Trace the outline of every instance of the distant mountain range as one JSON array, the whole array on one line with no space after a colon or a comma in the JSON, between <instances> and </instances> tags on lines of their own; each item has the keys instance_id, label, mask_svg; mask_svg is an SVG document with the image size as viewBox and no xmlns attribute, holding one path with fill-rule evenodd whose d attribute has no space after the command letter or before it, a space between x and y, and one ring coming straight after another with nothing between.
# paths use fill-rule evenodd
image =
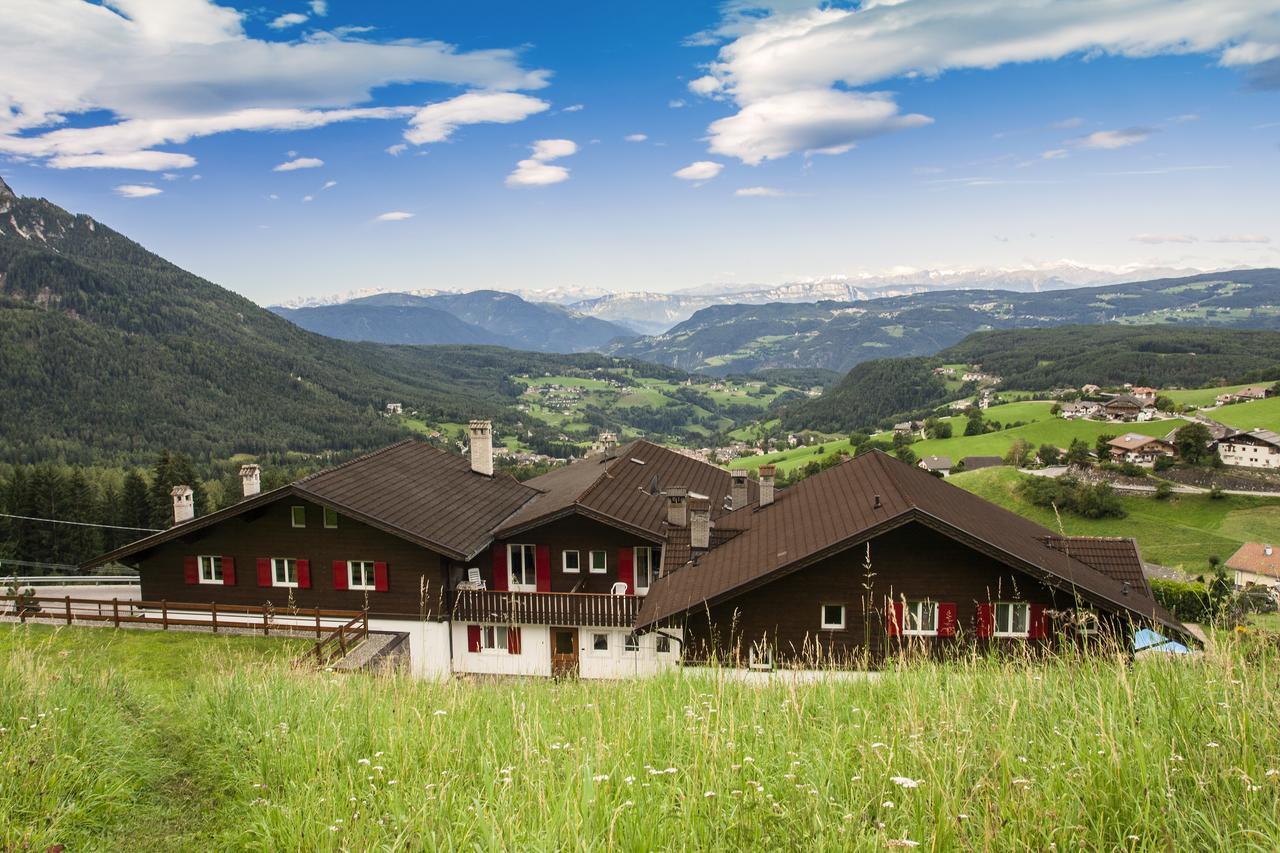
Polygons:
<instances>
[{"instance_id":1,"label":"distant mountain range","mask_svg":"<svg viewBox=\"0 0 1280 853\"><path fill-rule=\"evenodd\" d=\"M1104 286L1025 293L996 290L933 290L911 295L855 301L719 305L703 309L665 333L614 344L605 351L682 369L720 374L749 372L764 368L821 368L843 372L862 361L893 356L932 355L976 331L1076 324L1118 323L1131 325L1165 323L1253 328L1280 328L1280 269L1262 269L1213 273Z\"/></svg>"},{"instance_id":2,"label":"distant mountain range","mask_svg":"<svg viewBox=\"0 0 1280 853\"><path fill-rule=\"evenodd\" d=\"M582 315L556 304L529 302L515 294L489 290L462 293L436 293L429 295L402 293L380 293L331 304L290 308L275 306L271 310L306 330L344 340L402 344L492 344L533 351L570 353L598 350L614 341L636 336L631 329L596 318Z\"/></svg>"}]
</instances>

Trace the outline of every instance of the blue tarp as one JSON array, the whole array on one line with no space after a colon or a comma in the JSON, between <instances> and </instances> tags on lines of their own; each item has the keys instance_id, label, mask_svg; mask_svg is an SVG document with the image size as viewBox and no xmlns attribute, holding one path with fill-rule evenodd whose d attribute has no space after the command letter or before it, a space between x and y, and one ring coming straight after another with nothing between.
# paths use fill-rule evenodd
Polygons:
<instances>
[{"instance_id":1,"label":"blue tarp","mask_svg":"<svg viewBox=\"0 0 1280 853\"><path fill-rule=\"evenodd\" d=\"M1186 654L1192 652L1188 647L1178 642L1169 639L1150 629L1141 629L1134 634L1134 652L1149 651L1182 654Z\"/></svg>"}]
</instances>

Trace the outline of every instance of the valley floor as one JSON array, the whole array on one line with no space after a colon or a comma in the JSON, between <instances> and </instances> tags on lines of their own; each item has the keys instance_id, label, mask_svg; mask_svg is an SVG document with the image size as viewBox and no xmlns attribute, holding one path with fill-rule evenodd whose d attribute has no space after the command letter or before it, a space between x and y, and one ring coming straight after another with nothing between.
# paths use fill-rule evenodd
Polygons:
<instances>
[{"instance_id":1,"label":"valley floor","mask_svg":"<svg viewBox=\"0 0 1280 853\"><path fill-rule=\"evenodd\" d=\"M908 663L878 679L755 686L702 674L613 683L529 681L437 683L292 670L287 664L298 649L287 641L5 625L0 634L0 849L341 849L880 849L918 844L925 849L1276 849L1280 834L1280 650L1251 633L1226 637L1202 660L1128 662L1122 657L1042 661L969 659L948 664Z\"/></svg>"}]
</instances>

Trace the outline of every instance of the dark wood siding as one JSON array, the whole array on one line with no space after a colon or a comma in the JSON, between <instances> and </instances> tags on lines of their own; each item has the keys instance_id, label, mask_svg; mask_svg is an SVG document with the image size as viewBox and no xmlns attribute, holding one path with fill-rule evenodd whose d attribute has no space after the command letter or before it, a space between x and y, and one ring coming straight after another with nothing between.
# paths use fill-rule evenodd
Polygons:
<instances>
[{"instance_id":1,"label":"dark wood siding","mask_svg":"<svg viewBox=\"0 0 1280 853\"><path fill-rule=\"evenodd\" d=\"M282 499L163 544L139 557L143 599L259 605L268 602L280 609L292 604L296 607L357 610L365 607L366 597L371 616L416 618L426 609L427 618L440 618L444 599L445 561L440 555L352 519L339 516L337 529L324 528L322 507L287 495ZM365 560L387 563L389 586L386 592L334 589L331 564L337 560ZM311 589L291 589L259 586L256 566L258 558L302 558L310 561ZM183 558L200 555L234 556L237 582L234 586L184 583ZM306 528L294 528L291 524L291 506L306 506Z\"/></svg>"},{"instance_id":2,"label":"dark wood siding","mask_svg":"<svg viewBox=\"0 0 1280 853\"><path fill-rule=\"evenodd\" d=\"M691 612L686 620L686 659L701 662L714 654L720 661L746 664L749 645L763 639L775 649L775 662L784 663L844 664L879 661L887 652L913 647L935 655L975 638L978 604L999 601L1017 601L1068 608L1073 604L1038 581L920 524L909 524L874 539L870 545L870 576L866 571L867 545L859 545L799 571L757 587L709 609ZM885 609L887 598L956 603L958 639L887 636ZM823 604L845 605L845 630L822 630L820 609ZM1003 639L990 641L1011 645L1028 643L1026 639ZM680 571L698 571L694 565Z\"/></svg>"},{"instance_id":3,"label":"dark wood siding","mask_svg":"<svg viewBox=\"0 0 1280 853\"><path fill-rule=\"evenodd\" d=\"M546 545L550 550L550 591L561 592L609 593L613 584L618 580L618 553L621 548L659 545L597 521L577 515L570 515L501 541L501 545L515 544ZM604 550L607 555L607 572L602 574L592 574L589 570L589 552L593 550ZM563 572L563 553L567 550L578 550L580 559L581 570L576 574ZM492 559L487 554L483 558L482 572L492 590Z\"/></svg>"}]
</instances>

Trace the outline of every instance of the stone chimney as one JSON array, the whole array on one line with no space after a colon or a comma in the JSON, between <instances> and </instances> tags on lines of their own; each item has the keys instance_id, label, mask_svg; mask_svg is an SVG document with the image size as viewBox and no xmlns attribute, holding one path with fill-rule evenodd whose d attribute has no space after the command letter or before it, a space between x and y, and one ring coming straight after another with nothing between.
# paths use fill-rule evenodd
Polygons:
<instances>
[{"instance_id":1,"label":"stone chimney","mask_svg":"<svg viewBox=\"0 0 1280 853\"><path fill-rule=\"evenodd\" d=\"M469 424L470 444L470 460L471 468L474 472L487 476L493 476L492 422L488 420L471 420Z\"/></svg>"},{"instance_id":2,"label":"stone chimney","mask_svg":"<svg viewBox=\"0 0 1280 853\"><path fill-rule=\"evenodd\" d=\"M174 526L191 520L194 516L193 490L189 485L176 485L170 490L173 501Z\"/></svg>"},{"instance_id":3,"label":"stone chimney","mask_svg":"<svg viewBox=\"0 0 1280 853\"><path fill-rule=\"evenodd\" d=\"M257 464L247 464L240 467L239 475L242 481L242 485L243 497L248 498L256 495L261 492L261 467Z\"/></svg>"},{"instance_id":4,"label":"stone chimney","mask_svg":"<svg viewBox=\"0 0 1280 853\"><path fill-rule=\"evenodd\" d=\"M673 486L667 488L665 492L667 499L667 522L670 526L683 528L687 525L688 495L688 488L681 486Z\"/></svg>"},{"instance_id":5,"label":"stone chimney","mask_svg":"<svg viewBox=\"0 0 1280 853\"><path fill-rule=\"evenodd\" d=\"M740 468L731 469L731 492L732 508L737 509L745 506L748 502L748 486L747 488L748 477L746 469Z\"/></svg>"},{"instance_id":6,"label":"stone chimney","mask_svg":"<svg viewBox=\"0 0 1280 853\"><path fill-rule=\"evenodd\" d=\"M607 431L600 433L599 444L603 453L607 456L611 456L616 450L618 441L617 436L614 432Z\"/></svg>"},{"instance_id":7,"label":"stone chimney","mask_svg":"<svg viewBox=\"0 0 1280 853\"><path fill-rule=\"evenodd\" d=\"M689 509L690 541L691 547L696 550L709 550L710 532L710 502L701 498L690 502Z\"/></svg>"},{"instance_id":8,"label":"stone chimney","mask_svg":"<svg viewBox=\"0 0 1280 853\"><path fill-rule=\"evenodd\" d=\"M774 490L776 466L772 464L766 464L760 466L758 470L759 480L759 507L769 506L774 501Z\"/></svg>"},{"instance_id":9,"label":"stone chimney","mask_svg":"<svg viewBox=\"0 0 1280 853\"><path fill-rule=\"evenodd\" d=\"M1268 544L1264 544L1264 555L1268 557L1272 556L1274 552L1272 545Z\"/></svg>"}]
</instances>

